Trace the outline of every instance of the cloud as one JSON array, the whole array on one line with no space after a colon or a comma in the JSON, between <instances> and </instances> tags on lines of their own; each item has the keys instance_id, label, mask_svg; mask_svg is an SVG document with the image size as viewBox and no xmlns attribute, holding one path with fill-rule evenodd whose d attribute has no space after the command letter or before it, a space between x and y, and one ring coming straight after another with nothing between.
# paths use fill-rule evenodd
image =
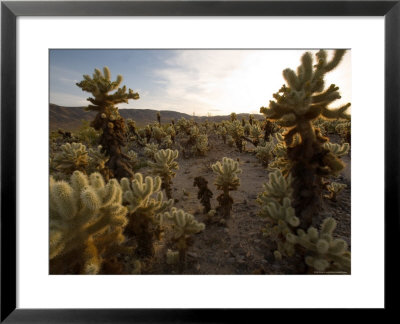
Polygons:
<instances>
[{"instance_id":1,"label":"cloud","mask_svg":"<svg viewBox=\"0 0 400 324\"><path fill-rule=\"evenodd\" d=\"M183 51L176 51L174 56L165 60L165 68L155 70L154 74L159 79L158 83L163 84L164 94L159 96L165 98L160 101L161 108L173 105L176 110L188 113L195 111L197 115L205 115L210 111L219 111L225 114L232 112L259 112L260 106L267 106L273 95L285 83L281 73L287 66L295 70L300 63L300 57L306 51L276 50L185 50ZM334 80L340 85L341 79L347 78L345 84L348 89L348 70L350 66L347 62L344 69L333 71L327 79L327 84ZM336 72L336 79L332 77ZM347 92L344 97L349 97Z\"/></svg>"},{"instance_id":2,"label":"cloud","mask_svg":"<svg viewBox=\"0 0 400 324\"><path fill-rule=\"evenodd\" d=\"M65 106L69 107L74 106L86 106L90 103L86 100L87 96L83 95L81 96L70 94L59 92L50 92L50 103L53 103L61 106Z\"/></svg>"}]
</instances>

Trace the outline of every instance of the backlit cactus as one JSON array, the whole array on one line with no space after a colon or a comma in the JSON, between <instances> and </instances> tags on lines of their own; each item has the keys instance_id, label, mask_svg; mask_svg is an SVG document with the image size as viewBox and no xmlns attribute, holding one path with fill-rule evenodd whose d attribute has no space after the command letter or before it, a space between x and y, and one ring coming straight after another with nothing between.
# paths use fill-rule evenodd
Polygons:
<instances>
[{"instance_id":1,"label":"backlit cactus","mask_svg":"<svg viewBox=\"0 0 400 324\"><path fill-rule=\"evenodd\" d=\"M287 154L291 164L291 173L293 177L294 199L293 203L297 214L301 220L303 228L307 228L318 216L322 197L322 177L336 173L345 167L343 162L322 145L329 139L322 136L319 130L313 126L313 121L320 117L328 119L351 119L346 112L350 105L349 103L338 108L330 108L330 104L340 98L339 88L334 84L325 89L324 75L336 68L345 54L345 50L335 50L332 59L328 62L326 50L321 50L316 54L317 62L314 66L312 54L307 52L301 57L301 63L296 72L290 69L283 70L283 76L288 84L282 87L279 92L273 95L275 100L271 101L268 108L263 107L259 110L271 121L274 121L286 130L284 137L287 148ZM295 143L295 136L300 136L300 143Z\"/></svg>"},{"instance_id":2,"label":"backlit cactus","mask_svg":"<svg viewBox=\"0 0 400 324\"><path fill-rule=\"evenodd\" d=\"M158 144L153 143L149 143L145 145L144 152L145 156L150 159L154 161L154 157L156 153L157 153L159 148Z\"/></svg>"},{"instance_id":3,"label":"backlit cactus","mask_svg":"<svg viewBox=\"0 0 400 324\"><path fill-rule=\"evenodd\" d=\"M331 182L327 187L327 188L330 193L331 194L324 196L327 198L333 200L331 201L335 201L337 200L337 196L340 192L348 186L345 184L335 182Z\"/></svg>"},{"instance_id":4,"label":"backlit cactus","mask_svg":"<svg viewBox=\"0 0 400 324\"><path fill-rule=\"evenodd\" d=\"M266 142L257 146L254 151L256 154L257 159L265 166L268 166L269 162L273 159L273 151L275 147L274 141L270 140L272 141Z\"/></svg>"},{"instance_id":5,"label":"backlit cactus","mask_svg":"<svg viewBox=\"0 0 400 324\"><path fill-rule=\"evenodd\" d=\"M350 145L348 143L340 144L336 144L328 142L326 142L323 144L324 148L328 149L330 152L339 157L342 156L347 155L350 149Z\"/></svg>"},{"instance_id":6,"label":"backlit cactus","mask_svg":"<svg viewBox=\"0 0 400 324\"><path fill-rule=\"evenodd\" d=\"M173 151L173 150L168 149L166 150L159 150L154 156L155 162L149 161L148 165L152 168L152 173L161 177L162 181L162 187L165 191L168 199L172 198L172 180L176 173L173 171L179 169L179 165L175 160L178 156L178 150Z\"/></svg>"},{"instance_id":7,"label":"backlit cactus","mask_svg":"<svg viewBox=\"0 0 400 324\"><path fill-rule=\"evenodd\" d=\"M290 243L302 246L306 250L305 263L310 267L320 272L331 271L343 271L349 274L351 267L351 254L348 249L347 243L341 239L335 239L332 234L336 228L337 222L332 218L327 218L323 221L320 232L315 227L310 227L306 232L300 229L297 231L297 235L291 233L287 234L287 239Z\"/></svg>"},{"instance_id":8,"label":"backlit cactus","mask_svg":"<svg viewBox=\"0 0 400 324\"><path fill-rule=\"evenodd\" d=\"M100 144L97 148L89 148L88 152L89 158L88 174L89 173L98 172L102 174L102 175L106 180L109 179L109 171L106 165L108 158L102 151L102 148Z\"/></svg>"},{"instance_id":9,"label":"backlit cactus","mask_svg":"<svg viewBox=\"0 0 400 324\"><path fill-rule=\"evenodd\" d=\"M161 191L161 177L146 177L144 180L141 173L136 173L132 181L126 178L121 179L121 185L123 192L123 200L128 209L128 224L126 230L127 235L133 236L137 242L137 251L140 256L152 256L154 253L153 242L159 229L160 223L159 216L172 207L173 200L165 200Z\"/></svg>"},{"instance_id":10,"label":"backlit cactus","mask_svg":"<svg viewBox=\"0 0 400 324\"><path fill-rule=\"evenodd\" d=\"M219 203L217 210L224 218L229 218L233 203L233 198L229 195L229 191L237 190L240 184L240 180L238 176L242 171L239 167L239 162L238 162L226 157L222 158L222 163L219 161L212 165L212 170L216 175L216 179L214 183L218 190L224 191L216 198Z\"/></svg>"},{"instance_id":11,"label":"backlit cactus","mask_svg":"<svg viewBox=\"0 0 400 324\"><path fill-rule=\"evenodd\" d=\"M226 124L228 134L231 136L235 143L237 148L238 148L239 152L243 152L243 143L244 129L240 122L237 120L235 120L231 122Z\"/></svg>"},{"instance_id":12,"label":"backlit cactus","mask_svg":"<svg viewBox=\"0 0 400 324\"><path fill-rule=\"evenodd\" d=\"M179 252L179 260L180 270L182 273L185 264L186 252L188 248L187 239L193 234L199 233L205 229L205 224L197 221L194 216L180 209L172 208L170 212L165 212L165 218L172 223L173 231L173 237L176 247Z\"/></svg>"},{"instance_id":13,"label":"backlit cactus","mask_svg":"<svg viewBox=\"0 0 400 324\"><path fill-rule=\"evenodd\" d=\"M161 143L167 134L165 133L163 129L157 126L153 126L152 129L152 136L157 143L160 144L162 144Z\"/></svg>"},{"instance_id":14,"label":"backlit cactus","mask_svg":"<svg viewBox=\"0 0 400 324\"><path fill-rule=\"evenodd\" d=\"M219 125L216 131L216 134L222 138L224 144L226 144L227 135L227 131L225 127L223 126L225 125Z\"/></svg>"},{"instance_id":15,"label":"backlit cactus","mask_svg":"<svg viewBox=\"0 0 400 324\"><path fill-rule=\"evenodd\" d=\"M50 273L65 273L96 274L101 271L103 263L115 257L120 252L128 251L121 245L125 239L123 231L128 221L126 217L127 208L122 205L122 190L117 180L113 179L106 183L100 173L92 173L89 177L76 170L72 175L69 182L61 181L55 181L50 177Z\"/></svg>"},{"instance_id":16,"label":"backlit cactus","mask_svg":"<svg viewBox=\"0 0 400 324\"><path fill-rule=\"evenodd\" d=\"M103 73L97 68L91 78L88 74L83 76L84 80L76 84L81 89L92 94L87 100L91 103L86 110L98 112L95 118L90 124L94 129L103 131L99 143L104 151L109 158L107 162L107 167L112 171L112 176L118 179L125 177L132 177L133 173L130 169L127 162L128 158L121 152L121 147L125 145L126 135L126 130L124 120L119 114L118 109L115 105L122 103L128 103L129 99L139 99L139 94L130 89L126 90L126 86L120 87L122 80L122 76L118 75L115 81L111 81L111 74L108 68L104 66Z\"/></svg>"},{"instance_id":17,"label":"backlit cactus","mask_svg":"<svg viewBox=\"0 0 400 324\"><path fill-rule=\"evenodd\" d=\"M299 219L296 217L294 208L292 206L292 196L293 190L291 186L291 175L285 178L280 171L276 171L270 173L268 182L263 185L264 191L258 195L257 201L260 205L261 209L259 215L267 218L268 222L263 230L264 236L268 237L274 241L277 249L274 253L277 260L281 259L284 256L293 256L295 251L294 245L286 240L286 235L293 232L293 231L300 223Z\"/></svg>"},{"instance_id":18,"label":"backlit cactus","mask_svg":"<svg viewBox=\"0 0 400 324\"><path fill-rule=\"evenodd\" d=\"M262 131L260 127L257 123L253 122L255 123L250 127L250 134L252 141L252 142L256 147L259 144L263 134L262 135Z\"/></svg>"},{"instance_id":19,"label":"backlit cactus","mask_svg":"<svg viewBox=\"0 0 400 324\"><path fill-rule=\"evenodd\" d=\"M60 146L61 152L56 153L52 160L52 164L54 168L68 175L72 174L76 170L84 172L89 163L88 152L85 145L78 143L67 143Z\"/></svg>"}]
</instances>

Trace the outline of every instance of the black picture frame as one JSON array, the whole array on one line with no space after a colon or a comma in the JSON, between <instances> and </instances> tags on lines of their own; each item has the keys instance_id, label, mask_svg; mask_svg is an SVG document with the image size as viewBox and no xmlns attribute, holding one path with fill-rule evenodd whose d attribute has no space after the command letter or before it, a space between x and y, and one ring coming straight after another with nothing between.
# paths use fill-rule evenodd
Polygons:
<instances>
[{"instance_id":1,"label":"black picture frame","mask_svg":"<svg viewBox=\"0 0 400 324\"><path fill-rule=\"evenodd\" d=\"M140 1L118 2L109 1L99 2L75 2L61 1L19 2L5 1L1 3L1 240L1 322L12 323L162 323L236 322L244 317L259 318L266 321L265 312L269 309L212 309L84 309L22 309L16 308L16 171L16 39L17 35L16 20L18 16L384 16L385 24L385 206L385 311L397 309L395 294L399 281L398 269L394 265L398 253L396 240L399 236L400 223L399 218L399 162L400 148L399 144L400 70L400 0L394 1Z\"/></svg>"}]
</instances>

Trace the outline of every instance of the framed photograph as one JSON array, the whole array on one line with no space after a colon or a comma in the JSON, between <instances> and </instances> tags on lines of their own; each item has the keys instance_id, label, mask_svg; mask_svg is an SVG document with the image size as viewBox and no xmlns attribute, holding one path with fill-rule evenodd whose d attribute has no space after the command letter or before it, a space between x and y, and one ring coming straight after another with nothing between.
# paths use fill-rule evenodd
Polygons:
<instances>
[{"instance_id":1,"label":"framed photograph","mask_svg":"<svg viewBox=\"0 0 400 324\"><path fill-rule=\"evenodd\" d=\"M394 260L399 218L398 202L400 1L72 1L3 1L1 7L1 158L1 320L7 323L32 322L116 322L234 322L242 316L263 316L270 309L393 309L395 301L389 297L398 283Z\"/></svg>"}]
</instances>

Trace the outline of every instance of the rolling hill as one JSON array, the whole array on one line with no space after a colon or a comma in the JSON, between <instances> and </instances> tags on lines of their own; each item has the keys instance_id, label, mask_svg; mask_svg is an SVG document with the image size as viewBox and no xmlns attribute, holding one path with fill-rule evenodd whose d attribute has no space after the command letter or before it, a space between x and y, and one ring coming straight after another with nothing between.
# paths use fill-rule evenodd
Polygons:
<instances>
[{"instance_id":1,"label":"rolling hill","mask_svg":"<svg viewBox=\"0 0 400 324\"><path fill-rule=\"evenodd\" d=\"M94 112L88 112L84 110L84 107L64 107L49 103L49 119L50 131L61 129L71 131L76 131L81 127L83 119L89 121L93 120L96 113ZM121 116L127 119L129 118L135 120L137 125L142 126L157 120L156 117L158 110L146 109L119 109ZM192 116L187 114L174 111L166 111L160 111L162 123L169 122L174 119L175 121L183 117L187 119L194 119L199 122L207 120L211 122L219 122L230 118L228 115L224 116L214 116L210 117L204 116ZM248 118L249 114L238 114L238 118L240 121L242 117ZM262 115L255 114L255 118L262 120L264 118Z\"/></svg>"}]
</instances>

